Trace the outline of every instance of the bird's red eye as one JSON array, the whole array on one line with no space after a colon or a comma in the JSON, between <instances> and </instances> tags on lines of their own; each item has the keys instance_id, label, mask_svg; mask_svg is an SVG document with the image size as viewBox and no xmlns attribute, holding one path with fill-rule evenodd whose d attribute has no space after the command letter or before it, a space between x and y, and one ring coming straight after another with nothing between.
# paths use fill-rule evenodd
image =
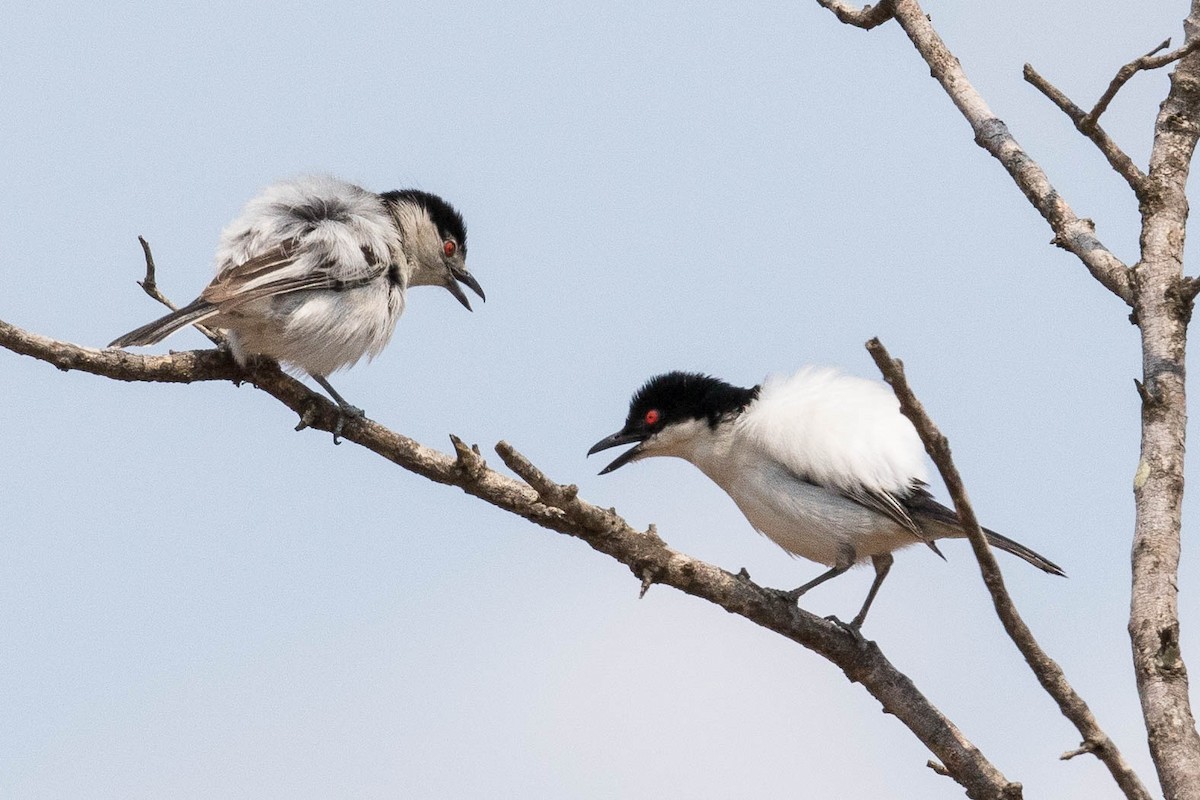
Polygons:
<instances>
[{"instance_id":1,"label":"bird's red eye","mask_svg":"<svg viewBox=\"0 0 1200 800\"><path fill-rule=\"evenodd\" d=\"M648 426L653 426L660 420L661 416L660 412L656 409L649 409L644 416L644 423Z\"/></svg>"},{"instance_id":2,"label":"bird's red eye","mask_svg":"<svg viewBox=\"0 0 1200 800\"><path fill-rule=\"evenodd\" d=\"M455 241L451 240L446 240L443 245L443 250L446 257L452 257L456 253L457 245Z\"/></svg>"}]
</instances>

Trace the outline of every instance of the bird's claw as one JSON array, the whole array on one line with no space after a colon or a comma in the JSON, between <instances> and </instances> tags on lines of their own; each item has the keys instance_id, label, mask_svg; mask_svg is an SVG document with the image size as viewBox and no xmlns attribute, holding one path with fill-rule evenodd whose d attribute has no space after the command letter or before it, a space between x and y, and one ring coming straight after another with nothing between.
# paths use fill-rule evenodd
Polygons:
<instances>
[{"instance_id":1,"label":"bird's claw","mask_svg":"<svg viewBox=\"0 0 1200 800\"><path fill-rule=\"evenodd\" d=\"M355 419L360 420L364 418L365 414L363 410L357 407L347 404L341 404L338 408L338 417L333 429L333 439L335 446L340 444L340 437L345 423L347 419Z\"/></svg>"},{"instance_id":2,"label":"bird's claw","mask_svg":"<svg viewBox=\"0 0 1200 800\"><path fill-rule=\"evenodd\" d=\"M780 598L790 603L796 603L798 599L806 592L801 588L790 590L770 589L770 591L777 595Z\"/></svg>"},{"instance_id":3,"label":"bird's claw","mask_svg":"<svg viewBox=\"0 0 1200 800\"><path fill-rule=\"evenodd\" d=\"M848 623L843 621L835 615L829 615L824 619L838 626L850 634L857 638L862 638L861 627L863 620L856 616L852 621Z\"/></svg>"}]
</instances>

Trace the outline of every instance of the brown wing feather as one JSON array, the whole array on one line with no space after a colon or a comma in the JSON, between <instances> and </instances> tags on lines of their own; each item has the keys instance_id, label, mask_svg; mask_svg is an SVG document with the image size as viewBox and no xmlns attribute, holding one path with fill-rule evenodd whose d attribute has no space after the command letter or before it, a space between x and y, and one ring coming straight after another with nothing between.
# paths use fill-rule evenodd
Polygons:
<instances>
[{"instance_id":1,"label":"brown wing feather","mask_svg":"<svg viewBox=\"0 0 1200 800\"><path fill-rule=\"evenodd\" d=\"M201 294L201 299L218 306L225 311L248 302L272 296L306 290L328 289L338 291L365 285L378 278L386 267L378 260L369 260L369 265L374 268L371 272L353 280L342 280L332 277L332 271L322 262L304 274L265 282L248 289L247 284L259 281L273 273L286 269L295 263L296 242L292 241L222 270Z\"/></svg>"},{"instance_id":2,"label":"brown wing feather","mask_svg":"<svg viewBox=\"0 0 1200 800\"><path fill-rule=\"evenodd\" d=\"M201 294L201 298L213 304L221 304L235 297L244 291L246 284L259 279L272 272L285 268L293 263L293 247L291 243L287 243L240 263L234 264L222 269Z\"/></svg>"}]
</instances>

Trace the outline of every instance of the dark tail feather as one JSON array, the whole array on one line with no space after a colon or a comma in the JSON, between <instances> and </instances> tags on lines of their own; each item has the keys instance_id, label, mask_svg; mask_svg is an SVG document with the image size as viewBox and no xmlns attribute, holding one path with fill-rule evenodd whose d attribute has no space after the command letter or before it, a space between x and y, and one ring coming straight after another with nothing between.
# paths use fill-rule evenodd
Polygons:
<instances>
[{"instance_id":1,"label":"dark tail feather","mask_svg":"<svg viewBox=\"0 0 1200 800\"><path fill-rule=\"evenodd\" d=\"M923 486L918 486L906 503L909 509L923 526L933 523L936 527L934 538L950 537L961 538L965 536L955 511L937 502ZM990 529L982 528L991 546L1017 556L1034 566L1050 574L1066 577L1065 573L1060 567L1031 549Z\"/></svg>"},{"instance_id":2,"label":"dark tail feather","mask_svg":"<svg viewBox=\"0 0 1200 800\"><path fill-rule=\"evenodd\" d=\"M1060 567L1031 549L1013 540L984 528L985 534L991 546L1019 557L1036 567L1050 574L1066 577L1065 573Z\"/></svg>"},{"instance_id":3,"label":"dark tail feather","mask_svg":"<svg viewBox=\"0 0 1200 800\"><path fill-rule=\"evenodd\" d=\"M136 329L118 338L109 344L108 347L122 347L152 345L157 343L176 331L188 325L200 322L218 313L219 309L205 300L197 299L188 305L170 313L161 318Z\"/></svg>"}]
</instances>

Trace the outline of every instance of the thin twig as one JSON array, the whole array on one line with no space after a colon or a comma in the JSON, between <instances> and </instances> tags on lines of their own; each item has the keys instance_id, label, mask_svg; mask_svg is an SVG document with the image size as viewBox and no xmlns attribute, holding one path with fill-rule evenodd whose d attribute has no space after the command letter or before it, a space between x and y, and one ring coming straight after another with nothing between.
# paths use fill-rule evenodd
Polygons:
<instances>
[{"instance_id":1,"label":"thin twig","mask_svg":"<svg viewBox=\"0 0 1200 800\"><path fill-rule=\"evenodd\" d=\"M1080 130L1086 133L1097 125L1098 119L1102 115L1121 88L1139 71L1158 69L1181 59L1200 46L1200 38L1193 39L1174 51L1160 55L1155 55L1170 46L1169 38L1148 53L1121 67L1091 111L1087 113L1079 123Z\"/></svg>"},{"instance_id":2,"label":"thin twig","mask_svg":"<svg viewBox=\"0 0 1200 800\"><path fill-rule=\"evenodd\" d=\"M1113 169L1124 178L1139 199L1144 197L1146 190L1146 175L1107 133L1094 122L1089 127L1082 124L1087 116L1083 110L1072 101L1060 90L1043 77L1029 64L1025 64L1023 72L1024 79L1036 88L1069 117L1077 129L1096 145Z\"/></svg>"},{"instance_id":3,"label":"thin twig","mask_svg":"<svg viewBox=\"0 0 1200 800\"><path fill-rule=\"evenodd\" d=\"M974 798L1010 797L1012 784L883 654L877 645L778 597L778 593L668 547L654 531L637 531L616 513L582 501L568 488L551 480L511 446L502 443L496 447L508 465L518 468L531 487L488 468L474 450L458 440L454 456L437 452L367 419L344 431L344 437L406 469L439 483L457 486L488 503L551 530L573 536L626 565L641 584L649 573L654 581L711 602L819 654L864 688L923 742L954 779ZM36 358L65 370L75 369L119 380L185 382L216 380L249 381L306 419L313 429L332 431L339 417L337 406L269 363L242 369L226 350L206 350L144 357L119 350L88 348L36 335L0 320L0 347Z\"/></svg>"},{"instance_id":4,"label":"thin twig","mask_svg":"<svg viewBox=\"0 0 1200 800\"><path fill-rule=\"evenodd\" d=\"M1021 617L1008 593L999 567L975 516L960 475L952 460L948 441L939 431L907 384L902 363L893 359L879 340L875 337L866 343L866 347L886 380L892 387L899 401L901 410L912 422L952 497L962 528L967 534L995 608L1004 628L1047 693L1055 700L1064 716L1074 724L1086 742L1092 743L1092 750L1107 767L1129 800L1150 800L1150 794L1116 747L1102 729L1084 700L1073 689L1059 665L1045 653Z\"/></svg>"},{"instance_id":5,"label":"thin twig","mask_svg":"<svg viewBox=\"0 0 1200 800\"><path fill-rule=\"evenodd\" d=\"M146 267L146 272L143 280L138 281L138 285L151 297L173 311L177 310L177 306L158 290L156 280L156 267L150 245L144 237L139 235L138 240L143 250Z\"/></svg>"},{"instance_id":6,"label":"thin twig","mask_svg":"<svg viewBox=\"0 0 1200 800\"><path fill-rule=\"evenodd\" d=\"M146 264L146 271L144 279L137 282L150 297L162 304L172 311L178 310L177 306L159 290L156 281L156 268L150 245L146 239L139 235L138 240L143 250ZM216 345L221 346L227 342L224 335L216 330L200 324L194 324L194 327Z\"/></svg>"}]
</instances>

